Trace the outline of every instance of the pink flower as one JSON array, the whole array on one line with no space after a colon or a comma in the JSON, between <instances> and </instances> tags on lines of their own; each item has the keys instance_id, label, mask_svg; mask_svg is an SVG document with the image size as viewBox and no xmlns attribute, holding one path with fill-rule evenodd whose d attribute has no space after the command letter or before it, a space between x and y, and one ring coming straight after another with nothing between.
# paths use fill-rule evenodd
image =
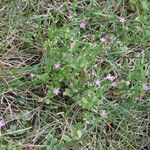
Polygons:
<instances>
[{"instance_id":1,"label":"pink flower","mask_svg":"<svg viewBox=\"0 0 150 150\"><path fill-rule=\"evenodd\" d=\"M102 41L100 42L106 43L107 42L105 38L103 37L99 39Z\"/></svg>"},{"instance_id":2,"label":"pink flower","mask_svg":"<svg viewBox=\"0 0 150 150\"><path fill-rule=\"evenodd\" d=\"M115 85L117 84L115 80L113 83L112 81L112 86L117 86Z\"/></svg>"},{"instance_id":3,"label":"pink flower","mask_svg":"<svg viewBox=\"0 0 150 150\"><path fill-rule=\"evenodd\" d=\"M101 113L101 116L106 118L108 115L108 111L107 113L104 109Z\"/></svg>"},{"instance_id":4,"label":"pink flower","mask_svg":"<svg viewBox=\"0 0 150 150\"><path fill-rule=\"evenodd\" d=\"M150 87L148 84L144 83L143 86L144 89L149 89Z\"/></svg>"},{"instance_id":5,"label":"pink flower","mask_svg":"<svg viewBox=\"0 0 150 150\"><path fill-rule=\"evenodd\" d=\"M126 22L126 21L125 17L120 17L120 22L122 23Z\"/></svg>"},{"instance_id":6,"label":"pink flower","mask_svg":"<svg viewBox=\"0 0 150 150\"><path fill-rule=\"evenodd\" d=\"M1 119L0 122L0 129L5 126L4 120Z\"/></svg>"},{"instance_id":7,"label":"pink flower","mask_svg":"<svg viewBox=\"0 0 150 150\"><path fill-rule=\"evenodd\" d=\"M67 52L63 53L63 57L67 57L67 53L65 53Z\"/></svg>"},{"instance_id":8,"label":"pink flower","mask_svg":"<svg viewBox=\"0 0 150 150\"><path fill-rule=\"evenodd\" d=\"M72 58L74 60L76 60L78 58L75 54Z\"/></svg>"},{"instance_id":9,"label":"pink flower","mask_svg":"<svg viewBox=\"0 0 150 150\"><path fill-rule=\"evenodd\" d=\"M73 16L73 15L70 11L68 14L68 18L72 18Z\"/></svg>"},{"instance_id":10,"label":"pink flower","mask_svg":"<svg viewBox=\"0 0 150 150\"><path fill-rule=\"evenodd\" d=\"M35 74L31 73L30 72L30 76L32 79L35 78Z\"/></svg>"},{"instance_id":11,"label":"pink flower","mask_svg":"<svg viewBox=\"0 0 150 150\"><path fill-rule=\"evenodd\" d=\"M82 22L79 24L80 28L85 29L86 24L83 22Z\"/></svg>"},{"instance_id":12,"label":"pink flower","mask_svg":"<svg viewBox=\"0 0 150 150\"><path fill-rule=\"evenodd\" d=\"M59 63L55 63L54 66L55 70L56 69L60 68L61 64Z\"/></svg>"},{"instance_id":13,"label":"pink flower","mask_svg":"<svg viewBox=\"0 0 150 150\"><path fill-rule=\"evenodd\" d=\"M112 81L116 80L115 79L115 77L110 74L108 74L105 79Z\"/></svg>"},{"instance_id":14,"label":"pink flower","mask_svg":"<svg viewBox=\"0 0 150 150\"><path fill-rule=\"evenodd\" d=\"M100 84L100 80L99 79L95 79L94 82L95 85L99 86Z\"/></svg>"},{"instance_id":15,"label":"pink flower","mask_svg":"<svg viewBox=\"0 0 150 150\"><path fill-rule=\"evenodd\" d=\"M61 93L60 90L60 88L55 88L53 91L53 93L57 95Z\"/></svg>"}]
</instances>

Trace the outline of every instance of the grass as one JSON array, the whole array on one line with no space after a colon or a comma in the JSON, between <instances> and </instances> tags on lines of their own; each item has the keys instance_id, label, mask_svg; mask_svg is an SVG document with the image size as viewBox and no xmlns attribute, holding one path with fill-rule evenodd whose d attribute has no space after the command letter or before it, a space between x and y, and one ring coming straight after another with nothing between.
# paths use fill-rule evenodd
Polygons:
<instances>
[{"instance_id":1,"label":"grass","mask_svg":"<svg viewBox=\"0 0 150 150\"><path fill-rule=\"evenodd\" d=\"M105 150L109 149L114 150L148 150L150 146L150 90L150 46L149 39L150 35L149 26L150 23L149 18L150 3L146 0L141 1L135 0L92 0L74 1L68 0L64 1L54 0L50 1L46 0L16 0L12 1L4 0L0 0L0 15L1 19L0 24L0 115L1 119L5 124L0 130L0 149L21 150L27 149L68 150ZM108 77L109 73L114 78L112 82ZM120 17L124 17L126 22L120 22ZM80 23L84 23L85 27L80 27ZM58 63L58 68L54 67Z\"/></svg>"}]
</instances>

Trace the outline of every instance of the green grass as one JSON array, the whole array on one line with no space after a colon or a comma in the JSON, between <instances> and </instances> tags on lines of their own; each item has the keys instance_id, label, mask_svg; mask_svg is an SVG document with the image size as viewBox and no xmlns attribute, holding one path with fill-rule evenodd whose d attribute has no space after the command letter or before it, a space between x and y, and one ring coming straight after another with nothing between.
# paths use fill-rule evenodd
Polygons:
<instances>
[{"instance_id":1,"label":"green grass","mask_svg":"<svg viewBox=\"0 0 150 150\"><path fill-rule=\"evenodd\" d=\"M150 3L146 0L141 1L135 0L82 0L84 1L70 0L63 1L55 0L15 0L11 1L5 0L1 0L0 3L0 102L0 119L4 121L5 125L0 130L0 149L21 150L28 149L67 150L144 150L148 150L150 146L150 82L150 33L149 29L150 21ZM105 79L109 73L115 78L116 85L112 86L112 81ZM125 17L126 21L124 23L120 22L120 17ZM80 22L85 23L85 29L80 28ZM98 86L94 83L96 79L101 82ZM61 64L57 69L53 66L57 63ZM53 91L59 88L58 95ZM100 38L104 38L107 42L102 42ZM149 88L144 88L145 83Z\"/></svg>"}]
</instances>

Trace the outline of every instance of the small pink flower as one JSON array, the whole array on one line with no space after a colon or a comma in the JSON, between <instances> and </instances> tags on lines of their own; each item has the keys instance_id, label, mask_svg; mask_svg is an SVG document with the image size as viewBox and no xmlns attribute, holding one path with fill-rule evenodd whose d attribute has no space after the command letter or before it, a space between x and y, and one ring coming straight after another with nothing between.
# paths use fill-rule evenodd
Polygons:
<instances>
[{"instance_id":1,"label":"small pink flower","mask_svg":"<svg viewBox=\"0 0 150 150\"><path fill-rule=\"evenodd\" d=\"M0 129L5 126L4 120L1 119L0 122Z\"/></svg>"},{"instance_id":2,"label":"small pink flower","mask_svg":"<svg viewBox=\"0 0 150 150\"><path fill-rule=\"evenodd\" d=\"M53 91L53 93L57 95L61 93L60 90L60 88L55 88Z\"/></svg>"},{"instance_id":3,"label":"small pink flower","mask_svg":"<svg viewBox=\"0 0 150 150\"><path fill-rule=\"evenodd\" d=\"M125 17L120 17L120 22L122 23L126 22L126 21Z\"/></svg>"},{"instance_id":4,"label":"small pink flower","mask_svg":"<svg viewBox=\"0 0 150 150\"><path fill-rule=\"evenodd\" d=\"M77 55L75 55L71 58L74 60L77 60L78 56L77 58Z\"/></svg>"},{"instance_id":5,"label":"small pink flower","mask_svg":"<svg viewBox=\"0 0 150 150\"><path fill-rule=\"evenodd\" d=\"M54 66L55 69L59 69L61 65L60 63L55 63Z\"/></svg>"},{"instance_id":6,"label":"small pink flower","mask_svg":"<svg viewBox=\"0 0 150 150\"><path fill-rule=\"evenodd\" d=\"M67 57L67 53L65 53L67 52L63 53L63 57Z\"/></svg>"},{"instance_id":7,"label":"small pink flower","mask_svg":"<svg viewBox=\"0 0 150 150\"><path fill-rule=\"evenodd\" d=\"M73 16L73 15L70 11L68 14L68 18L72 18Z\"/></svg>"},{"instance_id":8,"label":"small pink flower","mask_svg":"<svg viewBox=\"0 0 150 150\"><path fill-rule=\"evenodd\" d=\"M95 85L99 86L100 84L100 80L99 79L95 79L94 82Z\"/></svg>"},{"instance_id":9,"label":"small pink flower","mask_svg":"<svg viewBox=\"0 0 150 150\"><path fill-rule=\"evenodd\" d=\"M99 39L102 41L100 42L106 43L108 41L103 37Z\"/></svg>"},{"instance_id":10,"label":"small pink flower","mask_svg":"<svg viewBox=\"0 0 150 150\"><path fill-rule=\"evenodd\" d=\"M32 79L35 78L35 74L31 73L30 72L30 76Z\"/></svg>"},{"instance_id":11,"label":"small pink flower","mask_svg":"<svg viewBox=\"0 0 150 150\"><path fill-rule=\"evenodd\" d=\"M83 22L82 22L79 24L80 28L85 29L86 24Z\"/></svg>"},{"instance_id":12,"label":"small pink flower","mask_svg":"<svg viewBox=\"0 0 150 150\"><path fill-rule=\"evenodd\" d=\"M115 79L115 77L110 74L108 74L105 79L112 81L116 80Z\"/></svg>"},{"instance_id":13,"label":"small pink flower","mask_svg":"<svg viewBox=\"0 0 150 150\"><path fill-rule=\"evenodd\" d=\"M107 113L104 109L101 113L101 116L106 118L108 115L108 111Z\"/></svg>"},{"instance_id":14,"label":"small pink flower","mask_svg":"<svg viewBox=\"0 0 150 150\"><path fill-rule=\"evenodd\" d=\"M148 84L144 83L143 86L144 89L149 89L150 87Z\"/></svg>"},{"instance_id":15,"label":"small pink flower","mask_svg":"<svg viewBox=\"0 0 150 150\"><path fill-rule=\"evenodd\" d=\"M115 80L113 83L112 81L112 86L117 86L115 85L117 84Z\"/></svg>"}]
</instances>

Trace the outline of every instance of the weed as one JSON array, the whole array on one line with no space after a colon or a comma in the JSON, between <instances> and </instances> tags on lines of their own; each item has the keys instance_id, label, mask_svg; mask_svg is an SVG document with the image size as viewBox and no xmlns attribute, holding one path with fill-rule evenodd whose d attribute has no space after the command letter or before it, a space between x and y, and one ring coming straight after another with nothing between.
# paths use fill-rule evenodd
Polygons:
<instances>
[{"instance_id":1,"label":"weed","mask_svg":"<svg viewBox=\"0 0 150 150\"><path fill-rule=\"evenodd\" d=\"M150 3L146 0L142 1L134 0L127 1L123 0L92 0L74 1L68 0L64 1L54 0L50 1L46 0L22 0L6 1L0 0L0 14L1 18L0 29L0 111L0 148L17 150L26 149L36 149L59 150L67 149L88 150L105 150L109 149L116 150L146 150L150 145L150 108L149 110L150 102L150 78L149 25L149 13Z\"/></svg>"}]
</instances>

